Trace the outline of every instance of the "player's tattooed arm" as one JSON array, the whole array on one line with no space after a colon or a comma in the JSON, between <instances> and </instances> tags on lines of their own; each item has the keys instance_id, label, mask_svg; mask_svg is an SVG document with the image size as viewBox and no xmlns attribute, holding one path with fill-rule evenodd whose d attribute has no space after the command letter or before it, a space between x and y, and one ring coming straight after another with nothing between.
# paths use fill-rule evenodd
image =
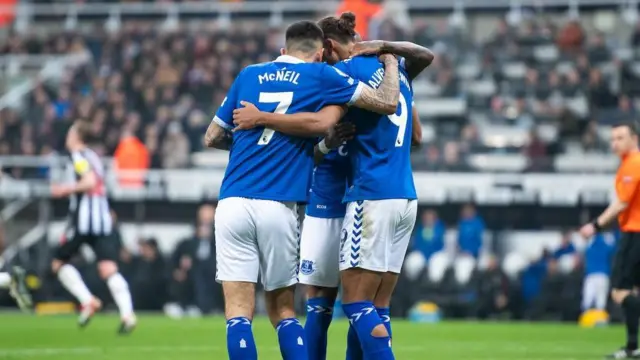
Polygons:
<instances>
[{"instance_id":1,"label":"player's tattooed arm","mask_svg":"<svg viewBox=\"0 0 640 360\"><path fill-rule=\"evenodd\" d=\"M233 131L253 129L252 128L263 126L282 133L294 136L307 137L313 137L324 136L345 114L346 108L342 106L331 105L323 108L317 113L278 114L269 112L262 112L254 105L248 102L241 101L242 107L234 110L233 116L235 127Z\"/></svg>"},{"instance_id":2,"label":"player's tattooed arm","mask_svg":"<svg viewBox=\"0 0 640 360\"><path fill-rule=\"evenodd\" d=\"M205 146L210 148L214 148L222 150L229 150L231 146L232 140L232 135L214 121L212 121L209 126L205 134L204 139Z\"/></svg>"},{"instance_id":3,"label":"player's tattooed arm","mask_svg":"<svg viewBox=\"0 0 640 360\"><path fill-rule=\"evenodd\" d=\"M379 59L385 64L385 72L383 80L378 88L374 89L365 85L358 99L354 102L354 106L378 113L389 115L396 114L400 91L399 85L398 62L395 56L388 54L382 54Z\"/></svg>"},{"instance_id":4,"label":"player's tattooed arm","mask_svg":"<svg viewBox=\"0 0 640 360\"><path fill-rule=\"evenodd\" d=\"M377 40L375 41L368 41L356 43L351 53L352 56L388 53L394 54L405 58L405 68L410 79L414 79L427 67L433 62L435 56L432 51L425 47L409 42L404 41L400 42L393 42Z\"/></svg>"}]
</instances>

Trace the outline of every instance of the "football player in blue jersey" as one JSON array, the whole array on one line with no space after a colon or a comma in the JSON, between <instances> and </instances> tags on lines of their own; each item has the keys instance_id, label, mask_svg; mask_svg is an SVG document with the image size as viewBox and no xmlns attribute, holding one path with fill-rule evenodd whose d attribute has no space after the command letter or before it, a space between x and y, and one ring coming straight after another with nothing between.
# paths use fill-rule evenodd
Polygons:
<instances>
[{"instance_id":1,"label":"football player in blue jersey","mask_svg":"<svg viewBox=\"0 0 640 360\"><path fill-rule=\"evenodd\" d=\"M401 82L402 96L396 114L388 117L352 109L346 117L356 123L357 137L341 151L353 151L349 155L354 167L351 171L352 183L345 197L349 210L344 222L340 261L344 291L344 309L352 323L349 335L348 359L363 359L363 350L368 358L393 358L388 345L391 331L389 313L390 299L398 277L410 235L415 221L416 199L409 157L411 143L419 141L420 129L412 129L417 119L409 121L409 116L414 113L410 81L432 62L434 56L428 49L409 43L366 42L355 44L352 14L343 14L340 18L328 17L319 22L325 34L325 58L330 62L346 58L351 54L366 55L388 52L402 56ZM331 309L335 295L334 287L318 286L322 280L332 279L326 269L314 260L305 260L303 251L301 273L308 272L307 283L314 285L309 291L308 316L306 330L311 347L312 337L326 341L326 329L331 318L327 315L321 317L317 315L322 310ZM319 123L337 121L324 109L316 114L300 114L285 116L257 112L255 108L236 109L236 124L245 127L257 122L288 132L292 123L305 124L312 127ZM362 56L336 65L343 71L354 74L375 87L384 73L376 57ZM323 243L325 234L314 229L316 243L310 246L328 254L331 247ZM312 190L324 189L317 172L332 169L334 174L340 173L335 168L318 166ZM310 204L317 206L307 214L329 209L322 202L314 204L314 193ZM323 179L336 184L345 183L339 176L333 178L323 175ZM326 354L322 350L323 342L318 340L318 354ZM337 164L330 154L328 164ZM329 219L324 225L332 232ZM326 202L326 196L315 196ZM360 334L362 347L355 332ZM303 250L306 244L303 235ZM396 184L389 185L396 178Z\"/></svg>"},{"instance_id":2,"label":"football player in blue jersey","mask_svg":"<svg viewBox=\"0 0 640 360\"><path fill-rule=\"evenodd\" d=\"M237 77L205 134L205 142L208 147L230 150L229 161L221 187L215 221L217 266L217 280L222 283L225 300L225 314L227 321L227 346L230 359L252 360L258 357L251 327L255 306L255 285L259 275L264 286L268 315L277 332L283 359L307 360L307 352L303 329L294 313L294 286L297 282L299 234L299 203L307 203L314 162L314 140L306 137L288 135L271 128L259 127L249 130L233 130L233 111L244 101L255 103L260 110L281 114L316 111L330 104L348 104L381 113L392 114L395 110L399 95L398 62L390 58L386 64L389 73L376 90L319 61L322 59L324 36L321 29L314 22L304 21L291 25L286 32L286 48L275 61L246 67ZM326 133L331 125L315 127L310 133L318 136Z\"/></svg>"}]
</instances>

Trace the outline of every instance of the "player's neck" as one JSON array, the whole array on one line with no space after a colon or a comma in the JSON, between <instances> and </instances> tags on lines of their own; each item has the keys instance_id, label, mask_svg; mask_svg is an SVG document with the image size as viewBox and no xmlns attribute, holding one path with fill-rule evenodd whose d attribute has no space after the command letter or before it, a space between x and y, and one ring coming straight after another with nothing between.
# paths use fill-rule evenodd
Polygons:
<instances>
[{"instance_id":1,"label":"player's neck","mask_svg":"<svg viewBox=\"0 0 640 360\"><path fill-rule=\"evenodd\" d=\"M622 155L621 158L624 159L631 155L638 153L640 150L638 147L636 147L627 152Z\"/></svg>"},{"instance_id":2,"label":"player's neck","mask_svg":"<svg viewBox=\"0 0 640 360\"><path fill-rule=\"evenodd\" d=\"M301 52L297 52L295 51L293 52L288 52L283 55L293 57L308 63L314 62L314 55Z\"/></svg>"},{"instance_id":3,"label":"player's neck","mask_svg":"<svg viewBox=\"0 0 640 360\"><path fill-rule=\"evenodd\" d=\"M84 144L77 144L79 145L71 146L69 147L69 151L72 152L76 152L84 150L86 147L86 145Z\"/></svg>"}]
</instances>

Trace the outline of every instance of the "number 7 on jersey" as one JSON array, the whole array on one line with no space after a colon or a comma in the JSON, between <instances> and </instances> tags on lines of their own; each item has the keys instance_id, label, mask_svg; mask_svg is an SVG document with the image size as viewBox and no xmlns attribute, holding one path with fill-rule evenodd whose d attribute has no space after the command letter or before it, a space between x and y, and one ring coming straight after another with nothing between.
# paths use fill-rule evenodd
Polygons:
<instances>
[{"instance_id":1,"label":"number 7 on jersey","mask_svg":"<svg viewBox=\"0 0 640 360\"><path fill-rule=\"evenodd\" d=\"M293 98L293 92L283 92L273 93L261 92L259 95L259 103L276 103L278 104L274 112L278 114L285 114L290 106L292 102ZM260 137L257 144L260 145L265 145L269 143L274 135L275 131L271 129L265 128Z\"/></svg>"}]
</instances>

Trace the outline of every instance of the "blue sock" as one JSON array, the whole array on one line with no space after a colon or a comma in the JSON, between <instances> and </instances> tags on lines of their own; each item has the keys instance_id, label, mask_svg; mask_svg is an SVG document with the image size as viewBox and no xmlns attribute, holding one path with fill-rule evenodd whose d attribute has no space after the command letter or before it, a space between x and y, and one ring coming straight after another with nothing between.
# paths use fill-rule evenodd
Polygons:
<instances>
[{"instance_id":1,"label":"blue sock","mask_svg":"<svg viewBox=\"0 0 640 360\"><path fill-rule=\"evenodd\" d=\"M391 326L390 309L388 308L378 308L377 306L376 310L384 325L391 339L392 339L392 331Z\"/></svg>"},{"instance_id":2,"label":"blue sock","mask_svg":"<svg viewBox=\"0 0 640 360\"><path fill-rule=\"evenodd\" d=\"M227 320L227 347L230 360L257 360L257 350L252 332L251 321L244 317L238 317Z\"/></svg>"},{"instance_id":3,"label":"blue sock","mask_svg":"<svg viewBox=\"0 0 640 360\"><path fill-rule=\"evenodd\" d=\"M308 353L305 338L304 328L297 319L293 318L281 320L277 327L276 327L281 353L283 360L308 360Z\"/></svg>"},{"instance_id":4,"label":"blue sock","mask_svg":"<svg viewBox=\"0 0 640 360\"><path fill-rule=\"evenodd\" d=\"M355 328L350 325L349 327L347 339L347 347L346 360L363 360L364 358L362 347Z\"/></svg>"},{"instance_id":5,"label":"blue sock","mask_svg":"<svg viewBox=\"0 0 640 360\"><path fill-rule=\"evenodd\" d=\"M305 338L307 342L309 360L325 360L327 349L327 333L333 317L333 300L321 297L312 298L307 301L307 316L304 328L305 332Z\"/></svg>"},{"instance_id":6,"label":"blue sock","mask_svg":"<svg viewBox=\"0 0 640 360\"><path fill-rule=\"evenodd\" d=\"M347 304L343 304L343 309L350 322L351 326L355 328L363 350L364 357L368 359L385 360L394 360L395 358L391 349L390 337L376 337L371 335L372 331L378 326L383 324L372 302L366 301Z\"/></svg>"}]
</instances>

